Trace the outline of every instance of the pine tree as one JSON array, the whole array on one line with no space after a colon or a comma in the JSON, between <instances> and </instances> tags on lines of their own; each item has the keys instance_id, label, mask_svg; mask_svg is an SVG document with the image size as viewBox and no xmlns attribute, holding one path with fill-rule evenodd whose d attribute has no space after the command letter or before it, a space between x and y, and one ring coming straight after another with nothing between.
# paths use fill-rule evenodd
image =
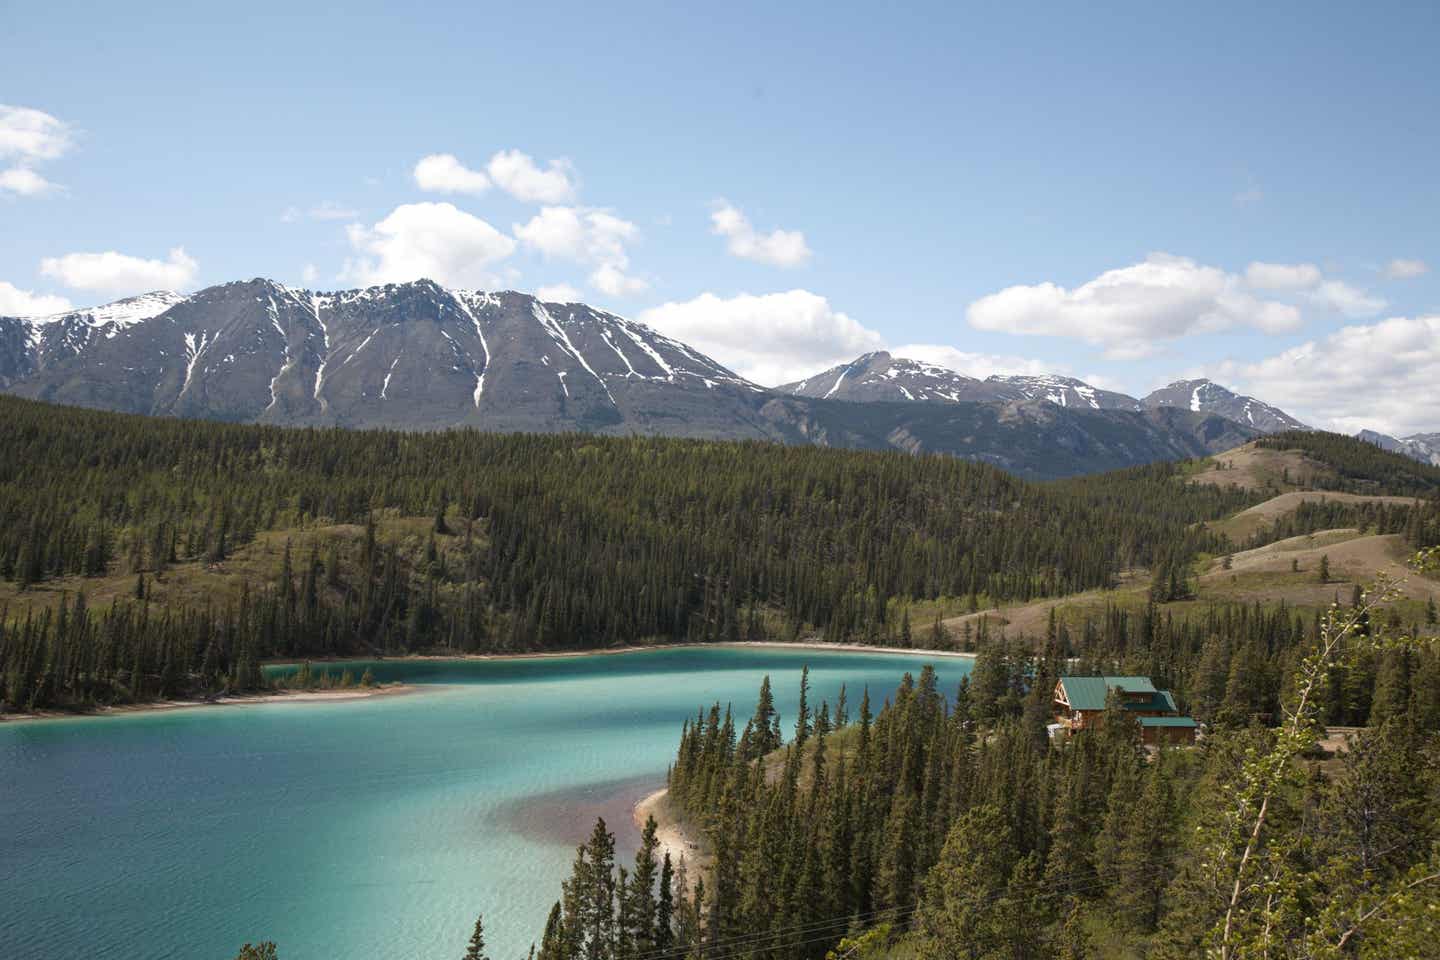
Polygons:
<instances>
[{"instance_id":1,"label":"pine tree","mask_svg":"<svg viewBox=\"0 0 1440 960\"><path fill-rule=\"evenodd\" d=\"M809 686L809 668L806 664L802 670L794 743L796 751L802 750L808 738L810 731L810 715L807 701Z\"/></svg>"},{"instance_id":2,"label":"pine tree","mask_svg":"<svg viewBox=\"0 0 1440 960\"><path fill-rule=\"evenodd\" d=\"M561 903L557 901L552 907L546 923L536 960L569 960L567 949L567 941Z\"/></svg>"},{"instance_id":3,"label":"pine tree","mask_svg":"<svg viewBox=\"0 0 1440 960\"><path fill-rule=\"evenodd\" d=\"M1330 570L1328 554L1322 554L1319 563L1317 578L1320 583L1324 584L1330 582Z\"/></svg>"},{"instance_id":4,"label":"pine tree","mask_svg":"<svg viewBox=\"0 0 1440 960\"><path fill-rule=\"evenodd\" d=\"M655 950L661 952L670 950L674 944L675 903L674 882L674 872L670 854L666 850L662 863L652 939Z\"/></svg>"},{"instance_id":5,"label":"pine tree","mask_svg":"<svg viewBox=\"0 0 1440 960\"><path fill-rule=\"evenodd\" d=\"M485 942L483 928L483 915L477 915L474 928L462 960L488 960L485 950Z\"/></svg>"}]
</instances>

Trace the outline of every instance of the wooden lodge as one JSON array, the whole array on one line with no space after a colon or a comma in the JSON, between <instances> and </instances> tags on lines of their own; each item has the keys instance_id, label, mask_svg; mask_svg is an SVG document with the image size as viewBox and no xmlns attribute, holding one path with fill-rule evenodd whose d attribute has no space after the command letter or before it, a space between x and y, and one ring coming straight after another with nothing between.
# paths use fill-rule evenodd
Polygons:
<instances>
[{"instance_id":1,"label":"wooden lodge","mask_svg":"<svg viewBox=\"0 0 1440 960\"><path fill-rule=\"evenodd\" d=\"M1060 729L1072 733L1085 729L1096 729L1103 725L1107 705L1112 695L1121 709L1138 720L1142 742L1149 745L1194 743L1198 725L1195 720L1180 713L1170 691L1156 689L1148 676L1089 676L1085 677L1061 677L1056 684L1053 701L1056 724Z\"/></svg>"}]
</instances>

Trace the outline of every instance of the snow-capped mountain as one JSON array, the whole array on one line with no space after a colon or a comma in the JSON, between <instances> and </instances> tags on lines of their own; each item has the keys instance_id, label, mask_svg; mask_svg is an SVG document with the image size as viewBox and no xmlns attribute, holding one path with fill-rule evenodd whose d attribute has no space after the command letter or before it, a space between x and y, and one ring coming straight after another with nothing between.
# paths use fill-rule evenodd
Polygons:
<instances>
[{"instance_id":1,"label":"snow-capped mountain","mask_svg":"<svg viewBox=\"0 0 1440 960\"><path fill-rule=\"evenodd\" d=\"M752 384L709 357L646 326L580 303L547 303L524 293L451 290L426 280L336 292L312 292L257 278L208 288L187 297L161 292L45 319L0 318L0 390L27 398L127 412L273 424L434 430L461 427L513 431L667 435L942 453L990 462L1025 476L1050 477L1216 452L1242 443L1257 431L1203 411L1136 410L1116 396L1064 378L993 378L983 381L934 365L874 354L775 391Z\"/></svg>"},{"instance_id":2,"label":"snow-capped mountain","mask_svg":"<svg viewBox=\"0 0 1440 960\"><path fill-rule=\"evenodd\" d=\"M644 432L670 432L678 421L707 433L733 422L733 399L761 391L723 366L637 323L579 304L543 303L526 294L448 290L428 281L321 294L260 279L209 288L189 297L157 294L53 318L8 321L9 337L0 334L0 375L9 392L40 399L135 412L292 424L384 425L434 429L467 424L505 429L562 430L626 426Z\"/></svg>"},{"instance_id":3,"label":"snow-capped mountain","mask_svg":"<svg viewBox=\"0 0 1440 960\"><path fill-rule=\"evenodd\" d=\"M96 338L112 339L128 328L166 311L185 299L181 295L166 291L155 291L101 306L11 322L7 328L0 320L0 387L7 383L7 373L13 376L14 371L39 370L73 357L87 349Z\"/></svg>"},{"instance_id":4,"label":"snow-capped mountain","mask_svg":"<svg viewBox=\"0 0 1440 960\"><path fill-rule=\"evenodd\" d=\"M1127 410L1138 411L1143 409L1139 400L1126 394L1100 389L1075 378L1057 375L1026 376L1016 375L991 375L985 382L1017 390L1027 399L1044 400L1065 407L1078 408Z\"/></svg>"},{"instance_id":5,"label":"snow-capped mountain","mask_svg":"<svg viewBox=\"0 0 1440 960\"><path fill-rule=\"evenodd\" d=\"M1003 396L980 380L940 366L903 358L896 358L887 352L879 351L865 354L850 362L829 369L800 381L775 387L777 392L794 396L857 401L933 401L968 402L1011 399L1019 394Z\"/></svg>"},{"instance_id":6,"label":"snow-capped mountain","mask_svg":"<svg viewBox=\"0 0 1440 960\"><path fill-rule=\"evenodd\" d=\"M1045 401L1073 409L1111 409L1141 411L1140 401L1126 395L1099 389L1078 379L1056 375L1031 376L993 375L982 380L944 367L910 359L897 358L883 351L865 354L856 359L802 380L775 388L779 392L795 396L856 401L1008 402L1024 400Z\"/></svg>"},{"instance_id":7,"label":"snow-capped mountain","mask_svg":"<svg viewBox=\"0 0 1440 960\"><path fill-rule=\"evenodd\" d=\"M1305 424L1281 410L1255 398L1236 394L1226 388L1207 379L1177 381L1147 395L1141 402L1147 408L1173 407L1217 414L1265 433L1309 429Z\"/></svg>"},{"instance_id":8,"label":"snow-capped mountain","mask_svg":"<svg viewBox=\"0 0 1440 960\"><path fill-rule=\"evenodd\" d=\"M1362 430L1356 436L1360 439L1374 444L1388 451L1402 454L1418 461L1440 467L1440 433L1416 434L1404 438L1400 438L1370 430Z\"/></svg>"}]
</instances>

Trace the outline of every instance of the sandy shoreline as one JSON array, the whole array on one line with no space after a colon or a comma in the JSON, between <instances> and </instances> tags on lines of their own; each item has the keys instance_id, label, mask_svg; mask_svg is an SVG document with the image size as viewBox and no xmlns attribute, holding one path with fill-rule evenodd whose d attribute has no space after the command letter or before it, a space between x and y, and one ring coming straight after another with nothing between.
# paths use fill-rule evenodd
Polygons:
<instances>
[{"instance_id":1,"label":"sandy shoreline","mask_svg":"<svg viewBox=\"0 0 1440 960\"><path fill-rule=\"evenodd\" d=\"M916 648L909 649L849 643L832 643L820 641L743 641L730 643L672 643L577 650L474 654L414 654L390 656L285 659L264 662L266 666L297 665L308 660L311 664L356 662L415 661L459 662L470 661L497 661L531 659L557 659L596 656L621 655L650 651L723 648L730 649L763 648L875 653L917 657L932 656L950 658L974 659L977 654Z\"/></svg>"},{"instance_id":2,"label":"sandy shoreline","mask_svg":"<svg viewBox=\"0 0 1440 960\"><path fill-rule=\"evenodd\" d=\"M698 647L739 649L754 648L852 652L973 659L976 654L913 648L907 649L859 644L815 641L750 641L746 642L706 644L660 644L571 651L545 651L497 654L422 654L387 657L312 658L266 661L265 666L297 665L303 662L318 664L364 661L382 662L387 661L495 661L529 659L556 659L605 655L621 655L652 651L689 649ZM45 710L34 713L0 714L0 723L34 722L99 717L215 706L239 706L280 702L331 702L415 692L422 684L392 683L371 688L352 688L325 690L274 691L266 694L225 696L211 700L187 700L118 705L82 712Z\"/></svg>"},{"instance_id":3,"label":"sandy shoreline","mask_svg":"<svg viewBox=\"0 0 1440 960\"><path fill-rule=\"evenodd\" d=\"M278 690L263 694L226 696L208 700L172 700L101 707L85 712L47 710L33 713L0 714L0 724L44 722L114 716L220 706L244 706L284 702L293 703L332 702L365 699L414 693L419 685L394 683L369 688L349 688L325 690Z\"/></svg>"},{"instance_id":4,"label":"sandy shoreline","mask_svg":"<svg viewBox=\"0 0 1440 960\"><path fill-rule=\"evenodd\" d=\"M632 814L636 827L643 831L647 818L653 815L657 824L657 839L659 843L656 859L662 859L668 853L673 864L677 869L681 859L685 860L689 881L692 885L710 865L710 855L698 839L687 834L671 810L668 800L668 789L663 788L650 794L635 804Z\"/></svg>"}]
</instances>

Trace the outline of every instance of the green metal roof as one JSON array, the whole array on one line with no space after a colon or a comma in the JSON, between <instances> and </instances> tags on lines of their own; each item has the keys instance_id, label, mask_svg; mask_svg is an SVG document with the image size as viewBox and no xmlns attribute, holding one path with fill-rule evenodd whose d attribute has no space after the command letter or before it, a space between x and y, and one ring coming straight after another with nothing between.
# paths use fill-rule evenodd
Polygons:
<instances>
[{"instance_id":1,"label":"green metal roof","mask_svg":"<svg viewBox=\"0 0 1440 960\"><path fill-rule=\"evenodd\" d=\"M1149 700L1125 704L1126 709L1137 710L1176 710L1175 703L1168 691L1157 691L1149 677L1141 676L1106 676L1102 677L1061 677L1060 681L1072 708L1078 710L1104 710L1109 688L1117 688L1132 694L1145 693L1152 694Z\"/></svg>"},{"instance_id":2,"label":"green metal roof","mask_svg":"<svg viewBox=\"0 0 1440 960\"><path fill-rule=\"evenodd\" d=\"M1139 717L1140 726L1145 727L1197 727L1198 723L1193 718L1185 716L1166 716L1162 717Z\"/></svg>"}]
</instances>

